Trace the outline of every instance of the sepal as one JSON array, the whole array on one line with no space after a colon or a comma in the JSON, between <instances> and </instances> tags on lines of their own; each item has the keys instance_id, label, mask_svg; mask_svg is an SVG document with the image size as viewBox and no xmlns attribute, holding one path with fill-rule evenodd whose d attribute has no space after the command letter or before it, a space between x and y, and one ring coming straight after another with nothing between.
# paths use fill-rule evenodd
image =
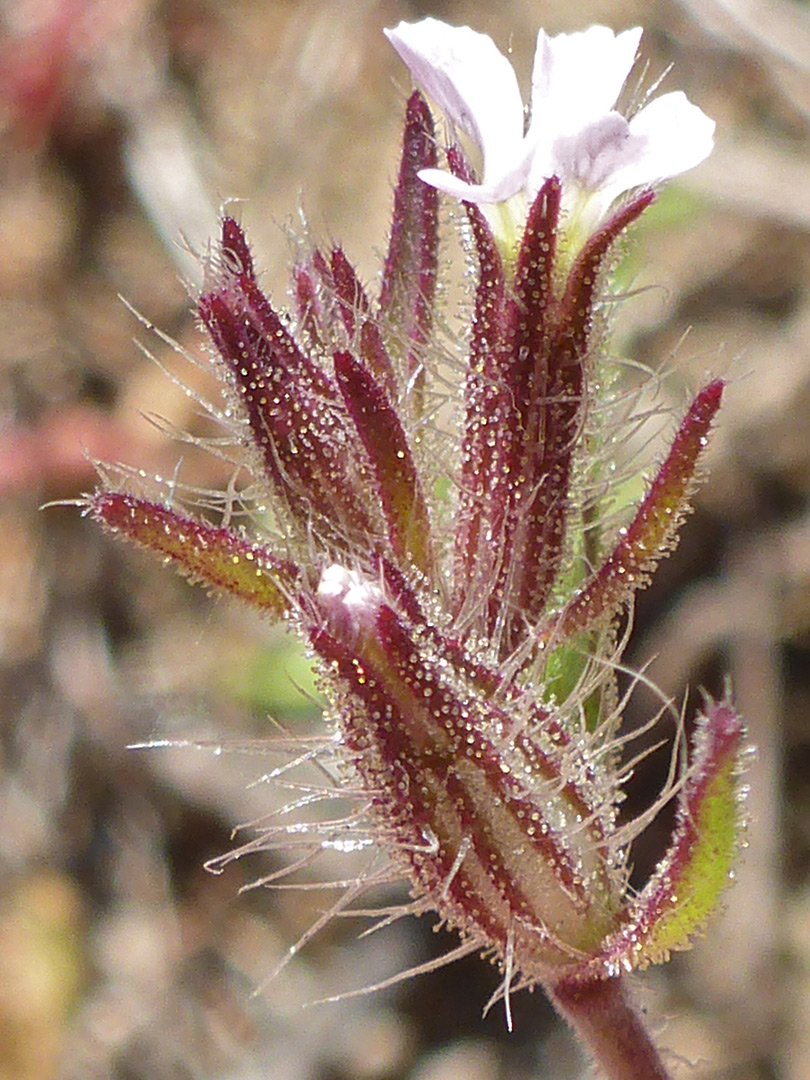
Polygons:
<instances>
[{"instance_id":1,"label":"sepal","mask_svg":"<svg viewBox=\"0 0 810 1080\"><path fill-rule=\"evenodd\" d=\"M438 191L423 182L417 174L423 169L435 167L438 161L433 120L425 99L415 90L407 104L402 156L394 203L392 230L383 272L380 300L381 314L405 359L405 372L408 383L415 377L420 382L421 360L418 354L429 338L432 325L438 263Z\"/></svg>"},{"instance_id":2,"label":"sepal","mask_svg":"<svg viewBox=\"0 0 810 1080\"><path fill-rule=\"evenodd\" d=\"M649 583L651 573L658 562L676 546L678 531L689 509L689 499L694 492L698 463L706 446L710 429L721 403L724 386L722 379L707 384L695 398L679 428L670 450L629 526L624 530L611 554L591 576L558 616L539 630L538 641L542 647L550 641L560 641L612 619L635 592Z\"/></svg>"},{"instance_id":3,"label":"sepal","mask_svg":"<svg viewBox=\"0 0 810 1080\"><path fill-rule=\"evenodd\" d=\"M288 597L295 589L301 573L293 564L280 559L264 546L229 528L214 526L181 513L168 506L129 494L113 491L100 491L88 498L85 511L109 531L161 556L194 582L206 585L220 592L229 594L267 614L283 618L289 607Z\"/></svg>"},{"instance_id":4,"label":"sepal","mask_svg":"<svg viewBox=\"0 0 810 1080\"><path fill-rule=\"evenodd\" d=\"M372 520L358 495L353 455L348 444L339 394L334 379L300 347L293 334L258 286L241 228L230 218L224 219L220 267L216 269L198 301L198 310L219 355L227 384L236 399L235 411L245 417L247 424L243 436L248 452L257 457L256 468L265 474L291 524L306 536L314 525L328 535L365 536L372 530Z\"/></svg>"},{"instance_id":5,"label":"sepal","mask_svg":"<svg viewBox=\"0 0 810 1080\"><path fill-rule=\"evenodd\" d=\"M411 564L424 575L434 570L429 514L407 435L385 390L349 352L341 351L334 356L336 378L348 413L353 422L370 462L388 531L388 538L395 555L403 565Z\"/></svg>"},{"instance_id":6,"label":"sepal","mask_svg":"<svg viewBox=\"0 0 810 1080\"><path fill-rule=\"evenodd\" d=\"M733 878L733 868L742 845L744 789L739 781L750 750L744 746L746 731L741 719L729 703L707 700L704 713L699 716L693 741L691 761L679 795L674 829L669 849L640 895L627 905L620 917L621 928L606 939L603 948L578 969L576 977L586 979L595 975L608 977L668 960L671 951L687 949L718 905L721 894Z\"/></svg>"},{"instance_id":7,"label":"sepal","mask_svg":"<svg viewBox=\"0 0 810 1080\"><path fill-rule=\"evenodd\" d=\"M372 305L354 269L342 249L338 247L333 250L330 269L339 311L351 341L356 341L358 351L372 378L379 382L393 403L399 399L396 374L380 328L372 310Z\"/></svg>"}]
</instances>

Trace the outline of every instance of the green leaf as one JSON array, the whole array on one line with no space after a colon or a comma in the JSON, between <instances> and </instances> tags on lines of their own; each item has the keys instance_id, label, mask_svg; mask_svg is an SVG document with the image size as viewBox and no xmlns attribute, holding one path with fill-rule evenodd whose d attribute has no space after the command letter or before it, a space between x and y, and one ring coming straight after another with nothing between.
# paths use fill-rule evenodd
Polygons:
<instances>
[{"instance_id":1,"label":"green leaf","mask_svg":"<svg viewBox=\"0 0 810 1080\"><path fill-rule=\"evenodd\" d=\"M598 974L608 976L668 960L671 951L689 948L693 937L702 930L733 875L733 867L740 847L742 790L738 781L743 765L745 728L739 716L729 704L708 702L704 716L699 717L690 765L680 793L672 840L668 851L642 893L619 916L621 927L607 938L599 954L587 962L577 974Z\"/></svg>"}]
</instances>

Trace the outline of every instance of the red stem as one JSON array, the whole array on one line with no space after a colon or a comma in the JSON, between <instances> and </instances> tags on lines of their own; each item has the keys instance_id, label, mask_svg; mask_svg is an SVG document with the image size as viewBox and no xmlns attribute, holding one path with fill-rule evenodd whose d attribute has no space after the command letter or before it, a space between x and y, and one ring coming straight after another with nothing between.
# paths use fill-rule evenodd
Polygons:
<instances>
[{"instance_id":1,"label":"red stem","mask_svg":"<svg viewBox=\"0 0 810 1080\"><path fill-rule=\"evenodd\" d=\"M602 1070L606 1080L670 1080L670 1076L642 1020L639 1010L632 1000L622 979L612 978L587 981L563 980L554 987L548 987L548 992L557 1009L570 1025Z\"/></svg>"}]
</instances>

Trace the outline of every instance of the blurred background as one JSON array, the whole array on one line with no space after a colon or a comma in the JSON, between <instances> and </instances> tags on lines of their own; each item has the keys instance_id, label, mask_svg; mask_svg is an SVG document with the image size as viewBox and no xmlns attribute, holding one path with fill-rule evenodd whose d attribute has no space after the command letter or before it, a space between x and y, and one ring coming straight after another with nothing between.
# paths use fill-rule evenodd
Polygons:
<instances>
[{"instance_id":1,"label":"blurred background","mask_svg":"<svg viewBox=\"0 0 810 1080\"><path fill-rule=\"evenodd\" d=\"M193 402L137 349L136 336L175 371L175 354L137 322L120 297L191 352L201 354L188 293L224 200L237 199L268 289L282 303L300 207L316 237L339 240L372 284L384 245L408 75L382 36L382 27L431 14L490 33L528 82L535 31L642 25L651 79L675 64L669 86L682 89L718 122L718 147L710 160L669 189L636 235L627 278L644 291L619 312L617 345L626 356L671 373L661 395L674 415L708 373L733 380L710 453L711 482L701 490L680 547L640 601L631 661L658 657L651 672L668 694L703 685L719 693L728 672L760 753L752 771L748 849L724 913L697 948L637 980L644 1005L681 1075L739 1080L810 1079L810 295L810 6L791 0L519 0L408 3L403 0L2 0L0 24L0 1080L170 1080L259 1077L280 1080L527 1080L583 1076L588 1069L540 994L517 996L511 1036L499 1009L480 1019L498 973L475 958L378 994L305 1010L301 1003L367 984L440 954L453 940L433 934L428 920L404 922L358 943L356 923L338 919L260 995L252 994L323 904L323 897L240 890L261 868L237 864L214 876L202 864L230 848L232 828L264 813L275 797L265 784L249 786L266 767L259 758L185 750L127 750L128 744L156 737L256 738L269 732L268 712L300 732L318 729L305 667L286 639L231 603L210 599L156 563L104 537L71 506L39 510L46 501L76 498L95 484L88 455L171 477L181 459L184 482L215 488L228 480L219 463L171 442L147 418L155 413L192 432L200 422ZM652 797L665 757L641 773L630 791L630 811ZM640 845L636 861L641 881L664 842L666 819ZM184 366L181 378L205 393L207 373ZM638 695L628 721L640 724L654 705Z\"/></svg>"}]
</instances>

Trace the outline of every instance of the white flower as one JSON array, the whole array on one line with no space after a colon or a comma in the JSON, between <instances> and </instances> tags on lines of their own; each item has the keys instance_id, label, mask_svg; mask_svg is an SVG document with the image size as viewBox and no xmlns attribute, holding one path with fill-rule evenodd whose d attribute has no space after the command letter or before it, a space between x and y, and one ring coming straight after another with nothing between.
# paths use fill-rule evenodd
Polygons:
<instances>
[{"instance_id":1,"label":"white flower","mask_svg":"<svg viewBox=\"0 0 810 1080\"><path fill-rule=\"evenodd\" d=\"M331 564L322 571L317 594L330 625L340 632L356 634L363 628L368 629L372 627L383 600L382 590L375 584L363 578L357 571L349 569L339 564Z\"/></svg>"},{"instance_id":2,"label":"white flower","mask_svg":"<svg viewBox=\"0 0 810 1080\"><path fill-rule=\"evenodd\" d=\"M714 123L681 92L667 93L644 106L628 120L614 108L634 61L642 33L638 27L615 35L608 27L594 26L583 32L549 37L542 29L538 34L532 81L530 124L524 133L524 111L514 70L489 37L465 27L452 27L430 17L416 24L402 23L385 33L422 88L444 112L450 122L471 137L483 156L483 180L473 185L439 169L424 169L419 175L426 182L452 196L480 204L504 240L503 229L510 215L522 217L546 179L555 174L562 182L564 206L569 216L569 230L591 231L618 196L631 189L654 184L694 167L712 151Z\"/></svg>"}]
</instances>

